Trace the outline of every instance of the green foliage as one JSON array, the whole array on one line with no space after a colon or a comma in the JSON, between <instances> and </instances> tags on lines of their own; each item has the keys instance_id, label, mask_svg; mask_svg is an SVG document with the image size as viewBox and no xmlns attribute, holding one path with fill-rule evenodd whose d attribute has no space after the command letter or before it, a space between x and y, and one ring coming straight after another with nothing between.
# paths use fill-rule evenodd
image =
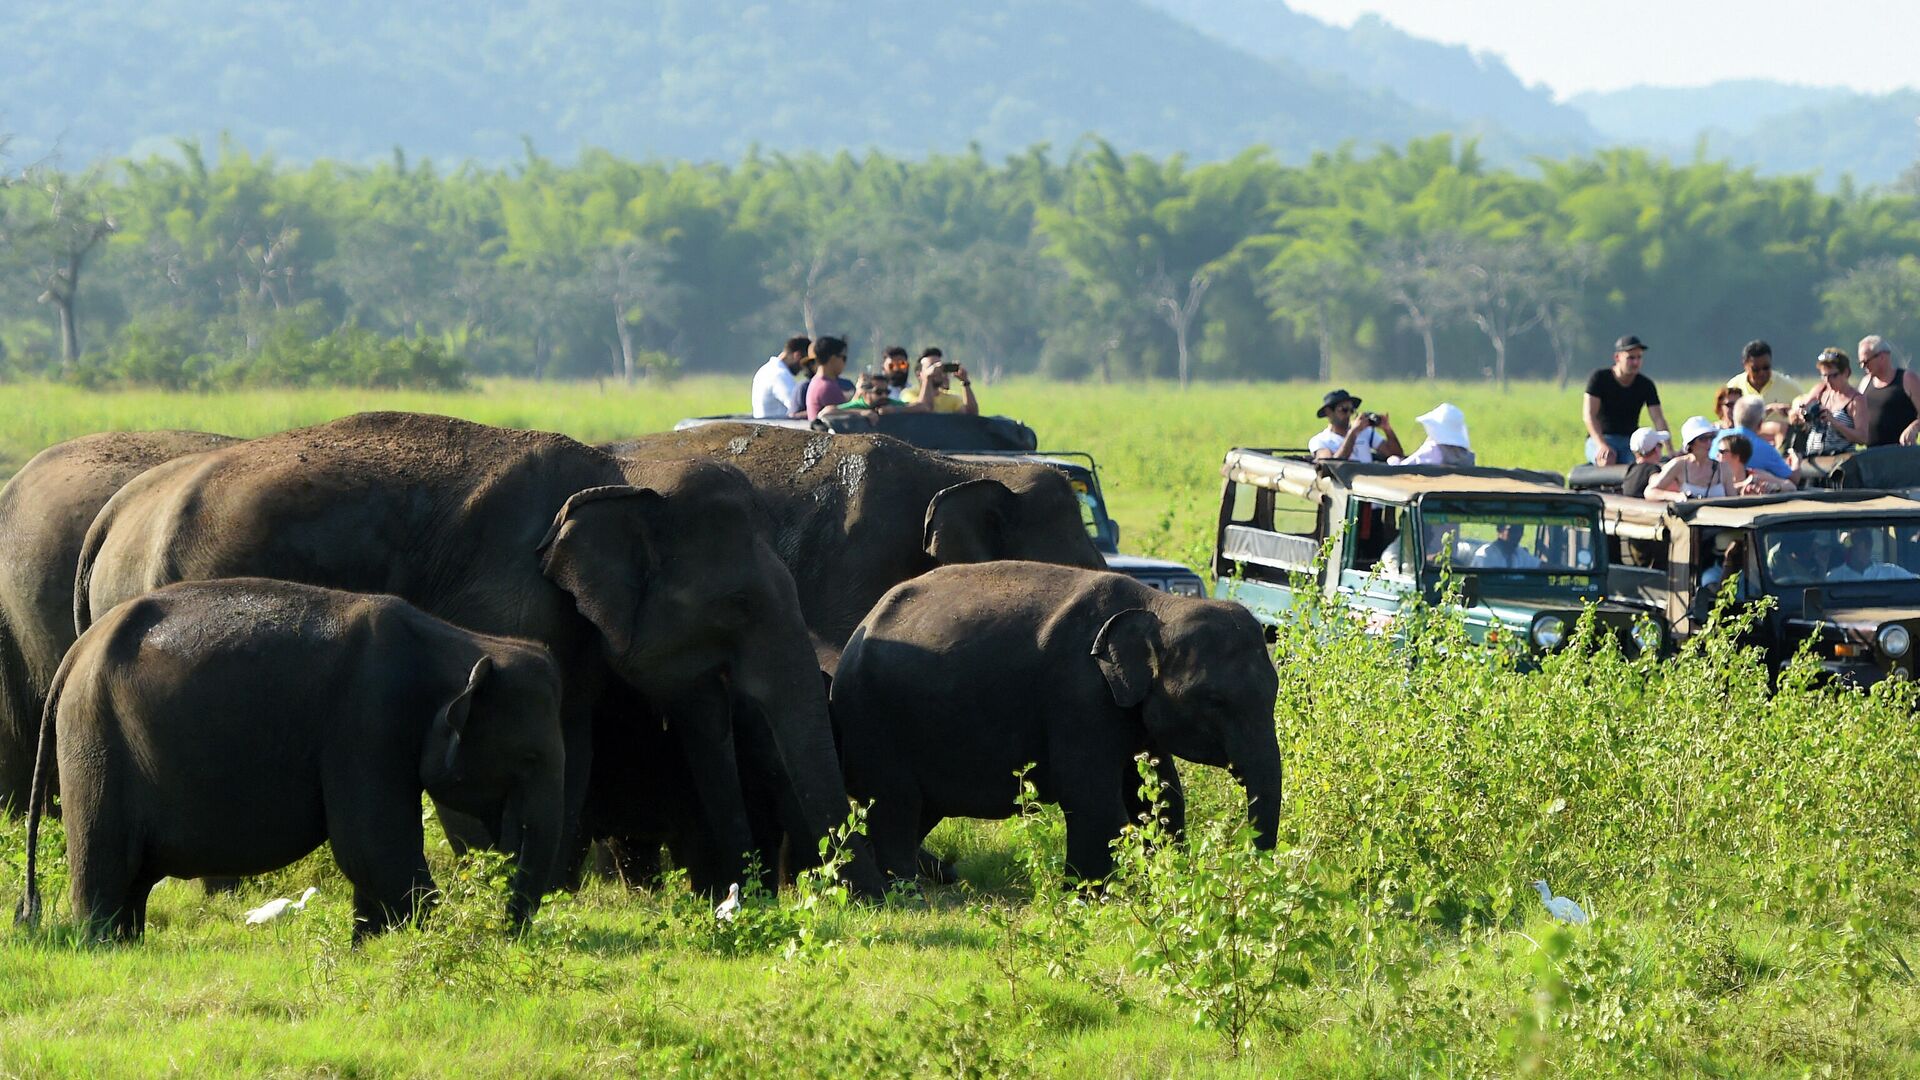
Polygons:
<instances>
[{"instance_id":1,"label":"green foliage","mask_svg":"<svg viewBox=\"0 0 1920 1080\"><path fill-rule=\"evenodd\" d=\"M1259 148L1200 165L1089 140L989 161L980 151L908 161L880 155L747 156L728 166L624 159L596 150L565 167L530 152L514 167L441 170L428 163L286 165L227 141L209 150L194 141L76 176L42 170L0 189L0 357L11 374L62 371L95 384L203 388L257 384L444 385L462 362L481 374L602 379L727 370L741 380L791 332L846 335L862 368L887 344L942 344L990 383L1003 374L1263 380L1294 377L1571 378L1602 361L1617 327L1656 343L1649 370L1657 379L1731 372L1738 345L1763 330L1783 356L1812 355L1821 343L1910 327L1900 289L1871 289L1920 256L1920 198L1907 191L1821 193L1808 177L1764 177L1711 160L1678 164L1635 150L1541 162L1537 175L1490 169L1478 145L1435 136L1360 154L1347 149L1288 164ZM320 343L266 345L291 326Z\"/></svg>"}]
</instances>

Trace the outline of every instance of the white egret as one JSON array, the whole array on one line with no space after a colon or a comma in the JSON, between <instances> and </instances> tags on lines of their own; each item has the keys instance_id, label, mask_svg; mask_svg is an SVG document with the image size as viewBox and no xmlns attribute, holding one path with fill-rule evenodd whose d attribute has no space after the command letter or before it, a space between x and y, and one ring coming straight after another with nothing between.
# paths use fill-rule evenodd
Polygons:
<instances>
[{"instance_id":1,"label":"white egret","mask_svg":"<svg viewBox=\"0 0 1920 1080\"><path fill-rule=\"evenodd\" d=\"M1586 925L1590 918L1577 903L1569 898L1554 896L1545 880L1536 880L1531 884L1539 893L1550 915L1558 920L1574 925Z\"/></svg>"},{"instance_id":2,"label":"white egret","mask_svg":"<svg viewBox=\"0 0 1920 1080\"><path fill-rule=\"evenodd\" d=\"M276 920L289 911L302 911L307 903L318 891L316 887L308 887L297 901L286 898L277 898L246 912L245 923L249 926L257 926Z\"/></svg>"},{"instance_id":3,"label":"white egret","mask_svg":"<svg viewBox=\"0 0 1920 1080\"><path fill-rule=\"evenodd\" d=\"M715 919L722 922L732 922L741 904L741 893L740 886L737 882L730 885L727 897L715 908L714 915Z\"/></svg>"}]
</instances>

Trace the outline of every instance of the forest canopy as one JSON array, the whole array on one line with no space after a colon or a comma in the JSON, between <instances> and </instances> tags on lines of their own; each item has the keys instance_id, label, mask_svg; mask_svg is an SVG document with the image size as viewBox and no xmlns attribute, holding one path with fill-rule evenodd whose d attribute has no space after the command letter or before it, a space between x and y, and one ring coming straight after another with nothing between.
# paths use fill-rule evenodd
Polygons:
<instances>
[{"instance_id":1,"label":"forest canopy","mask_svg":"<svg viewBox=\"0 0 1920 1080\"><path fill-rule=\"evenodd\" d=\"M981 372L1083 377L1298 378L1318 375L1549 378L1601 364L1613 337L1631 331L1653 344L1652 371L1682 377L1730 370L1745 340L1766 337L1787 360L1876 331L1907 347L1920 327L1920 194L1911 188L1823 193L1812 180L1621 150L1540 163L1527 174L1486 165L1474 146L1438 136L1368 153L1342 149L1289 165L1258 149L1218 163L1126 153L1091 138L1063 153L1040 147L993 162L980 152L926 157L749 154L732 165L632 160L594 151L565 166L529 150L510 167L444 167L398 153L381 165L285 164L232 143L194 144L76 172L17 165L0 194L0 361L11 375L48 373L92 383L448 385L469 372L551 378L637 377L655 371L749 371L792 332L846 335L864 365L886 344L941 344Z\"/></svg>"}]
</instances>

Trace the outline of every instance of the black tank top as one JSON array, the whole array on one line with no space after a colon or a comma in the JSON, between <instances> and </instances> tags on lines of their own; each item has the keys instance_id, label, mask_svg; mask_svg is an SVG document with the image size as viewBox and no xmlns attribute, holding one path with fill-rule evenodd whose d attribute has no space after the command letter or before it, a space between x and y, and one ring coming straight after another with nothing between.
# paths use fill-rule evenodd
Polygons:
<instances>
[{"instance_id":1,"label":"black tank top","mask_svg":"<svg viewBox=\"0 0 1920 1080\"><path fill-rule=\"evenodd\" d=\"M1898 444L1902 433L1916 418L1920 418L1911 399L1904 389L1905 370L1897 368L1893 371L1891 385L1883 387L1862 386L1861 394L1868 404L1873 418L1868 433L1867 445L1873 446Z\"/></svg>"}]
</instances>

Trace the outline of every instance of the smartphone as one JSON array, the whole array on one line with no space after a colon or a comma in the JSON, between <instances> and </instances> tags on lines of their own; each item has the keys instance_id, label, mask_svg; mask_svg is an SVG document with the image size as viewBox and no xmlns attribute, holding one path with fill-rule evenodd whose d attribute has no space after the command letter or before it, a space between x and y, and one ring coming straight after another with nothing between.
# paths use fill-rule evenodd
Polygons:
<instances>
[{"instance_id":1,"label":"smartphone","mask_svg":"<svg viewBox=\"0 0 1920 1080\"><path fill-rule=\"evenodd\" d=\"M941 364L941 369L947 373L953 373L957 372L960 366L959 361L949 360L943 360Z\"/></svg>"}]
</instances>

